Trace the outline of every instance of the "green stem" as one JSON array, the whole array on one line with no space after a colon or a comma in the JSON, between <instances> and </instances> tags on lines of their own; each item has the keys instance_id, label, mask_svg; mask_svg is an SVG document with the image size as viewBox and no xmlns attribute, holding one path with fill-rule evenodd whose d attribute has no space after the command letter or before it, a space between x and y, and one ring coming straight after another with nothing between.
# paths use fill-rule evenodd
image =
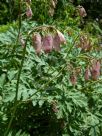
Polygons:
<instances>
[{"instance_id":1,"label":"green stem","mask_svg":"<svg viewBox=\"0 0 102 136\"><path fill-rule=\"evenodd\" d=\"M6 132L5 131L4 136L8 136L9 131L14 117L16 111L16 107L17 107L16 105L13 111L12 116L9 122Z\"/></svg>"},{"instance_id":2,"label":"green stem","mask_svg":"<svg viewBox=\"0 0 102 136\"><path fill-rule=\"evenodd\" d=\"M98 80L90 82L87 86L85 86L82 88L80 89L83 90L85 89L98 83L102 83L102 79L98 79Z\"/></svg>"},{"instance_id":3,"label":"green stem","mask_svg":"<svg viewBox=\"0 0 102 136\"><path fill-rule=\"evenodd\" d=\"M6 131L4 135L5 136L9 135L8 134L13 120L17 107L16 105L17 105L18 92L19 88L20 77L23 65L25 57L26 49L27 41L26 39L26 43L24 48L23 51L21 64L18 75L16 89L16 93L14 103L14 107L15 107L13 112L12 115L11 119L10 120Z\"/></svg>"},{"instance_id":4,"label":"green stem","mask_svg":"<svg viewBox=\"0 0 102 136\"><path fill-rule=\"evenodd\" d=\"M18 44L18 42L21 30L21 24L22 20L21 11L21 3L22 5L21 0L19 0L19 9L18 22L18 33L16 42L14 46L13 47L11 54L14 54L16 48Z\"/></svg>"},{"instance_id":5,"label":"green stem","mask_svg":"<svg viewBox=\"0 0 102 136\"><path fill-rule=\"evenodd\" d=\"M6 132L5 131L4 136L7 136L9 132L13 119L16 111L17 105L16 107L17 103L16 105L17 102L18 90L19 85L20 75L22 68L25 55L24 54L25 54L26 46L25 47L23 51L23 57L23 58L21 62L21 66L19 72L17 81L16 92L14 104L14 108L15 107L13 111L12 116L8 124L8 126ZM16 48L18 44L19 34L20 36L21 22L21 0L19 0L19 25L17 26L19 26L17 39L16 42L16 46L15 44L11 53L12 54L14 54Z\"/></svg>"},{"instance_id":6,"label":"green stem","mask_svg":"<svg viewBox=\"0 0 102 136\"><path fill-rule=\"evenodd\" d=\"M77 39L78 39L79 35L79 33L76 38L74 40L71 47L69 49L67 53L67 55L70 53L73 48L75 44ZM66 57L67 57L67 56L66 55Z\"/></svg>"}]
</instances>

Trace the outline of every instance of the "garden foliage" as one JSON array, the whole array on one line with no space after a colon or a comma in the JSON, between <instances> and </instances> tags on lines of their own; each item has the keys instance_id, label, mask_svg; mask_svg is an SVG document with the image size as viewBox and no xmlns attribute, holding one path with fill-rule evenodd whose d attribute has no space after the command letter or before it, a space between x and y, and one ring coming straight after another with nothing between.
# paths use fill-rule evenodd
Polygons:
<instances>
[{"instance_id":1,"label":"garden foliage","mask_svg":"<svg viewBox=\"0 0 102 136\"><path fill-rule=\"evenodd\" d=\"M65 12L63 12L63 17L60 16L50 25L45 24L41 25L34 21L25 20L21 22L19 32L18 30L19 22L12 23L12 25L6 26L1 27L0 32L0 136L66 136L101 136L102 132L102 77L101 73L102 57L102 48L100 35L101 29L94 24L91 29L89 34L86 27L83 32L78 26L82 25L79 15L74 16L75 7L67 5L71 10L65 8ZM55 43L50 49L46 51L46 47L41 49L38 53L37 47L38 41L34 41L36 34L40 35L44 44L51 44L50 40L43 41L46 36L52 36L52 41L57 33L63 34L59 36L63 36L66 40L58 45L59 48L54 47ZM97 33L98 38L93 32L93 28ZM51 24L50 20L48 24ZM56 11L56 15L58 14Z\"/></svg>"}]
</instances>

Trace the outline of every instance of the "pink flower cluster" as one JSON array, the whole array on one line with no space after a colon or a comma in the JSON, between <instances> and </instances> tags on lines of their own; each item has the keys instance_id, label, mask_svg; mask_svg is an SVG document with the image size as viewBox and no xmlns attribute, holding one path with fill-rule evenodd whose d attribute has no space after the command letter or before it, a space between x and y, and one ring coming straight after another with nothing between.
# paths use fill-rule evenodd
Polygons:
<instances>
[{"instance_id":1,"label":"pink flower cluster","mask_svg":"<svg viewBox=\"0 0 102 136\"><path fill-rule=\"evenodd\" d=\"M94 60L90 69L88 66L85 71L85 80L89 80L91 76L92 81L93 80L97 80L98 79L100 75L101 65L99 60Z\"/></svg>"},{"instance_id":2,"label":"pink flower cluster","mask_svg":"<svg viewBox=\"0 0 102 136\"><path fill-rule=\"evenodd\" d=\"M93 60L91 65L86 67L84 74L84 77L85 81L88 81L89 79L94 80L98 80L99 77L101 73L101 65L100 61L95 59L96 60ZM70 76L70 81L74 87L77 83L77 78L79 74L79 71L77 74L77 69L73 71L75 72L71 74L73 75Z\"/></svg>"},{"instance_id":3,"label":"pink flower cluster","mask_svg":"<svg viewBox=\"0 0 102 136\"><path fill-rule=\"evenodd\" d=\"M59 31L57 30L56 34L54 35L49 34L45 36L41 36L39 33L35 34L33 34L32 39L33 46L37 54L39 54L41 51L42 50L46 53L48 53L52 51L53 49L57 51L60 51L60 44L65 44L66 42L64 35Z\"/></svg>"}]
</instances>

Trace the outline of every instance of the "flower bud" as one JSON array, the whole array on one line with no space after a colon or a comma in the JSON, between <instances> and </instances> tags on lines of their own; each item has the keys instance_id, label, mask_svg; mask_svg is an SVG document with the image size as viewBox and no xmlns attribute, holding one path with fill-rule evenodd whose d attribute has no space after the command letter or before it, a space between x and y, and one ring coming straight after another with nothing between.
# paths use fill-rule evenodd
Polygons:
<instances>
[{"instance_id":1,"label":"flower bud","mask_svg":"<svg viewBox=\"0 0 102 136\"><path fill-rule=\"evenodd\" d=\"M32 11L30 7L28 7L26 11L26 14L28 18L31 18L33 14L32 15Z\"/></svg>"},{"instance_id":2,"label":"flower bud","mask_svg":"<svg viewBox=\"0 0 102 136\"><path fill-rule=\"evenodd\" d=\"M47 53L48 53L52 51L53 41L53 39L51 35L46 35L48 36L43 37L42 42L42 48L46 54Z\"/></svg>"},{"instance_id":3,"label":"flower bud","mask_svg":"<svg viewBox=\"0 0 102 136\"><path fill-rule=\"evenodd\" d=\"M34 47L37 54L39 54L41 51L42 46L41 39L41 35L38 33L32 36L32 38L33 47Z\"/></svg>"}]
</instances>

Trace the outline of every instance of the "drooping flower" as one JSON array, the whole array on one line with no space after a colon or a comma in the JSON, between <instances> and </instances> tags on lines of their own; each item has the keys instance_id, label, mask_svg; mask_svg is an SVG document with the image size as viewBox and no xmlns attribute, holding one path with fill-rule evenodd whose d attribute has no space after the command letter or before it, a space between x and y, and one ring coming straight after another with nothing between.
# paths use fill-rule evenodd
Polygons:
<instances>
[{"instance_id":1,"label":"drooping flower","mask_svg":"<svg viewBox=\"0 0 102 136\"><path fill-rule=\"evenodd\" d=\"M27 6L26 15L28 18L31 18L33 14L31 9L30 6L28 8Z\"/></svg>"},{"instance_id":2,"label":"drooping flower","mask_svg":"<svg viewBox=\"0 0 102 136\"><path fill-rule=\"evenodd\" d=\"M86 17L87 15L86 11L84 7L79 5L80 6L77 6L79 13L80 17Z\"/></svg>"},{"instance_id":3,"label":"drooping flower","mask_svg":"<svg viewBox=\"0 0 102 136\"><path fill-rule=\"evenodd\" d=\"M51 36L50 34L42 38L42 49L43 49L45 53L48 53L52 51L53 43L53 39L52 34Z\"/></svg>"},{"instance_id":4,"label":"drooping flower","mask_svg":"<svg viewBox=\"0 0 102 136\"><path fill-rule=\"evenodd\" d=\"M98 79L100 75L100 71L101 67L100 62L99 60L95 60L92 65L91 73L92 77L93 80L97 80Z\"/></svg>"},{"instance_id":5,"label":"drooping flower","mask_svg":"<svg viewBox=\"0 0 102 136\"><path fill-rule=\"evenodd\" d=\"M58 30L57 29L57 34L59 38L60 44L65 44L66 42L66 40L63 34Z\"/></svg>"},{"instance_id":6,"label":"drooping flower","mask_svg":"<svg viewBox=\"0 0 102 136\"><path fill-rule=\"evenodd\" d=\"M66 42L66 40L64 36L61 32L57 30L57 32L54 37L53 40L53 47L56 51L60 51L60 44L65 44Z\"/></svg>"},{"instance_id":7,"label":"drooping flower","mask_svg":"<svg viewBox=\"0 0 102 136\"><path fill-rule=\"evenodd\" d=\"M37 34L33 34L32 38L32 42L33 46L34 47L37 54L39 54L41 52L42 44L41 40L41 36L38 32Z\"/></svg>"}]
</instances>

